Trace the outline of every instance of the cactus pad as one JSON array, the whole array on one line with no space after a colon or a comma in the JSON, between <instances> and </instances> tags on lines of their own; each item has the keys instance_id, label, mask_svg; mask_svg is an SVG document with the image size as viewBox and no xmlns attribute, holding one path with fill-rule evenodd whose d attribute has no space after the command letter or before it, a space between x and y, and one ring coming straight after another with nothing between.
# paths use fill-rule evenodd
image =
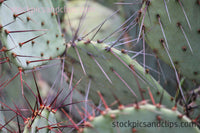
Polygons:
<instances>
[{"instance_id":1,"label":"cactus pad","mask_svg":"<svg viewBox=\"0 0 200 133\"><path fill-rule=\"evenodd\" d=\"M79 24L79 22L83 13L83 11L87 9L87 13L86 13L84 18L82 18L81 22L81 26L79 30L79 37L80 37L84 36L90 32L95 28L96 28L93 32L86 37L87 38L92 38L97 31L100 26L101 23L106 19L108 19L102 26L94 38L94 40L100 39L98 40L100 40L106 37L112 32L118 28L122 24L122 20L118 14L113 15L114 13L114 11L96 2L92 1L88 1L86 5L86 0L81 0L83 1L77 0L74 1L68 1L67 4L68 10L68 14L65 15L65 28L68 32L67 33L71 35L73 35L75 35L74 34L78 28ZM116 34L109 38L109 39L105 41L108 41L106 42L115 41L117 37L120 34ZM71 24L70 26L69 23L68 18L70 19ZM70 29L70 27L71 25L72 31L73 29L73 34L72 33ZM96 27L99 25L99 26L97 29ZM86 6L87 8L84 7Z\"/></svg>"},{"instance_id":2,"label":"cactus pad","mask_svg":"<svg viewBox=\"0 0 200 133\"><path fill-rule=\"evenodd\" d=\"M88 127L84 128L82 133L92 133L96 132L101 133L146 133L153 133L158 132L163 133L174 132L185 132L198 133L200 132L195 123L192 123L191 120L177 111L174 111L163 107L159 108L153 105L147 104L143 104L145 105L134 105L134 107L129 107L119 110L110 110L104 114L96 117L89 122L90 123ZM183 125L187 125L188 126L183 126Z\"/></svg>"},{"instance_id":3,"label":"cactus pad","mask_svg":"<svg viewBox=\"0 0 200 133\"><path fill-rule=\"evenodd\" d=\"M36 66L39 66L45 63L50 59L54 58L62 54L65 49L64 40L59 29L55 13L51 10L53 6L52 5L51 0L35 0L33 1L19 0L15 2L11 1L6 1L0 2L0 37L6 56L8 56L10 61L14 63L15 65L24 69L31 69Z\"/></svg>"},{"instance_id":4,"label":"cactus pad","mask_svg":"<svg viewBox=\"0 0 200 133\"><path fill-rule=\"evenodd\" d=\"M199 46L200 38L200 14L199 16L200 5L198 0L185 1L177 0L170 1L164 0L163 1L151 0L149 3L149 1L144 4L142 11L141 23L145 27L140 29L145 30L145 38L147 42L154 51L159 57L170 65L174 64L177 70L184 76L195 81L200 82L200 71L199 67L200 60L199 56L200 56ZM149 18L148 16L149 13Z\"/></svg>"},{"instance_id":5,"label":"cactus pad","mask_svg":"<svg viewBox=\"0 0 200 133\"><path fill-rule=\"evenodd\" d=\"M149 87L156 101L159 102L163 91L165 92L162 103L170 107L174 106L174 103L170 95L166 92L164 90L148 73L148 69L145 73L143 68L134 60L132 60L122 49L122 52L114 48L108 49L109 45L103 43L89 42L80 41L75 43L77 44L74 46L69 45L68 51L68 55L66 63L66 70L70 76L72 73L72 66L74 70L73 73L73 79L74 83L81 79L82 79L80 83L76 86L83 94L87 92L85 90L91 82L91 84L89 93L89 97L93 100L96 105L99 101L97 93L98 89L100 91L108 103L109 105L115 100L112 94L115 94L119 99L124 104L130 103L130 101L134 102L136 100L146 99L150 99L148 91Z\"/></svg>"}]
</instances>

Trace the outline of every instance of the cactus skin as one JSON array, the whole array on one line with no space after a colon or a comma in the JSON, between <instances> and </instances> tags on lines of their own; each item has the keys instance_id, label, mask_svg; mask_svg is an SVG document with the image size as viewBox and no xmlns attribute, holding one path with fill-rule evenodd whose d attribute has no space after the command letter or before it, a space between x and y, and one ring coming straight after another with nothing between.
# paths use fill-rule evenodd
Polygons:
<instances>
[{"instance_id":1,"label":"cactus skin","mask_svg":"<svg viewBox=\"0 0 200 133\"><path fill-rule=\"evenodd\" d=\"M64 14L66 13L66 9L65 4L67 1L68 0L51 0L54 8L56 11L57 9L57 13L60 20L62 22L64 18Z\"/></svg>"},{"instance_id":2,"label":"cactus skin","mask_svg":"<svg viewBox=\"0 0 200 133\"><path fill-rule=\"evenodd\" d=\"M200 21L199 11L200 7L197 0L185 1L179 1L181 0L174 1L170 1L166 2L170 17L168 17L165 6L164 1L160 1L152 0L148 7L148 13L150 16L148 17L146 11L146 16L144 20L145 34L145 38L147 43L162 60L171 65L172 64L166 51L167 47L170 55L176 68L182 75L199 83L200 83L200 71L199 67L200 57L199 59L200 54L199 50L200 34L200 29L199 25ZM145 5L144 4L142 11L141 24L145 13ZM185 13L187 15L184 15L184 11ZM163 30L165 32L162 32L162 28ZM171 20L171 24L170 21L168 21ZM166 36L166 40L165 37L163 37ZM187 20L188 17L188 22Z\"/></svg>"},{"instance_id":3,"label":"cactus skin","mask_svg":"<svg viewBox=\"0 0 200 133\"><path fill-rule=\"evenodd\" d=\"M47 133L51 132L52 133L56 133L56 128L51 130L50 128L52 127L56 127L55 123L56 124L57 123L56 120L55 115L51 110L49 111L50 110L46 108L42 108L44 109L39 110L37 115L38 116L34 117L30 120L28 122L26 125L24 130L23 133ZM38 128L42 128L40 129L38 131ZM47 127L48 126L50 127Z\"/></svg>"},{"instance_id":4,"label":"cactus skin","mask_svg":"<svg viewBox=\"0 0 200 133\"><path fill-rule=\"evenodd\" d=\"M96 26L100 24L106 19L109 18L106 22L105 22L101 28L98 33L93 40L97 40L98 39L100 40L106 37L113 31L117 29L122 24L122 20L118 14L115 14L114 16L114 11L96 2L92 1L88 1L88 10L86 14L86 16L82 21L81 27L79 33L79 37L81 37L85 35L95 28ZM73 33L75 33L78 28L79 22L85 7L86 2L85 0L79 1L81 0L75 0L73 1L68 1L67 4L68 10L68 14L65 15L65 23L64 25L66 30L68 34L68 36L74 36L71 31L68 18L69 18L71 22L71 26L73 30ZM116 37L120 34L116 34L107 40L105 41L109 42L114 41L118 38ZM92 38L97 30L98 30L98 28L89 35L85 38ZM111 15L113 15L110 19L109 17L111 16Z\"/></svg>"},{"instance_id":5,"label":"cactus skin","mask_svg":"<svg viewBox=\"0 0 200 133\"><path fill-rule=\"evenodd\" d=\"M65 50L64 40L59 29L55 14L47 9L53 8L52 4L50 0L38 0L30 1L20 0L16 2L10 1L5 1L0 4L0 37L2 44L6 50L4 51L7 57L8 56L10 61L14 63L15 65L24 69L31 69L34 67L39 66L48 62L42 59L54 58L62 54ZM37 61L31 63L28 61ZM11 31L17 31L14 33ZM26 57L20 57L24 55ZM30 9L25 9L28 7ZM44 8L40 10L40 8Z\"/></svg>"},{"instance_id":6,"label":"cactus skin","mask_svg":"<svg viewBox=\"0 0 200 133\"><path fill-rule=\"evenodd\" d=\"M146 103L147 104L135 105L133 106L135 107L126 107L123 109L113 110L109 110L104 114L96 117L90 121L88 125L90 125L89 127L85 127L82 132L83 133L97 133L95 132L102 133L118 133L116 132L123 133L154 133L156 132L165 133L174 132L172 133L178 132L189 133L187 132L194 133L198 133L200 132L196 125L194 124L190 127L179 127L182 122L190 124L192 124L190 119L185 116L182 116L182 114L176 110L173 110L162 107L159 108L153 105ZM144 127L134 127L134 128L127 125L127 127L117 127L117 122L129 122L127 121L134 122L146 122L146 123L150 122L156 124L154 123L159 123L159 121L164 123L165 122L167 123L165 127L160 126L162 127L149 126L146 124L148 126ZM173 122L174 126L174 127L169 127L169 123L167 122ZM135 125L130 125L133 126Z\"/></svg>"},{"instance_id":7,"label":"cactus skin","mask_svg":"<svg viewBox=\"0 0 200 133\"><path fill-rule=\"evenodd\" d=\"M113 93L118 97L123 104L127 104L131 102L129 101L141 100L140 92L138 85L138 83L143 91L144 99L150 99L148 92L148 87L149 87L154 97L156 102L159 102L162 92L164 91L164 94L162 103L169 107L173 107L174 103L170 96L148 73L144 73L144 69L134 60L133 60L126 54L115 49L116 48L111 48L111 51L106 51L107 45L103 43L99 44L95 42L88 42L80 41L76 43L75 47L69 46L68 51L68 55L66 63L66 70L70 75L73 66L74 70L74 76L73 80L75 83L79 80L82 79L80 83L76 87L83 93L85 93L85 88L87 88L90 81L91 81L91 86L89 95L90 99L92 99L95 104L99 104L99 100L96 92L98 90L102 93L108 104L111 104L115 99L112 97ZM86 72L85 76L81 67L77 54L76 50L78 51ZM99 63L104 71L110 79L110 82L102 71L95 62L95 59ZM131 89L136 94L137 98L131 93L130 89L128 89L127 84ZM120 80L119 76L125 81L127 85L121 80ZM130 66L133 66L135 70L131 69L130 70ZM120 60L116 57L119 56ZM121 59L125 64L120 61ZM137 74L132 74L135 72Z\"/></svg>"}]
</instances>

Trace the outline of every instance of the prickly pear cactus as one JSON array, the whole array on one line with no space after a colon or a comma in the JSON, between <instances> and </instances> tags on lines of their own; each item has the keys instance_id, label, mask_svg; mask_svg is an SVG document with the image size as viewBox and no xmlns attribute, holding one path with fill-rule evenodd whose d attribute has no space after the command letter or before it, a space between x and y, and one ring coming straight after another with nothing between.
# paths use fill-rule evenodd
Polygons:
<instances>
[{"instance_id":1,"label":"prickly pear cactus","mask_svg":"<svg viewBox=\"0 0 200 133\"><path fill-rule=\"evenodd\" d=\"M67 61L66 62L66 70L69 75L73 74L73 80L75 84L81 79L81 80L76 86L83 94L87 94L86 88L90 85L89 92L89 97L93 100L95 104L99 103L97 92L99 90L102 94L108 103L108 104L112 104L111 103L116 100L111 96L116 95L123 104L127 104L131 101L139 100L144 99L150 99L148 89L149 87L156 101L159 102L161 98L162 92L164 92L163 100L162 103L169 107L174 106L173 98L166 92L164 90L153 78L149 73L147 69L145 73L144 70L136 61L131 59L126 53L125 51L119 51L114 48L109 49L109 45L102 43L98 43L91 41L79 41L72 45L69 44Z\"/></svg>"},{"instance_id":2,"label":"prickly pear cactus","mask_svg":"<svg viewBox=\"0 0 200 133\"><path fill-rule=\"evenodd\" d=\"M64 25L66 30L69 35L74 36L75 33L78 28L79 30L79 37L83 37L90 32L93 31L92 33L85 37L86 38L92 38L95 34L97 31L99 32L98 33L94 38L94 40L100 39L99 40L103 39L109 35L112 32L118 28L122 24L122 20L118 14L115 14L114 16L114 11L96 2L92 1L85 2L87 1L85 0L81 0L83 1L77 0L73 0L75 1L68 1L67 4L68 10L68 14L65 15L65 23ZM106 41L108 42L116 40L116 39L119 34L116 34L107 40ZM81 21L81 24L79 28L79 25L79 21ZM85 13L83 18L82 16L85 10ZM109 19L105 22L104 22L106 18L107 19ZM102 21L103 22L105 23L103 25ZM70 23L69 25L69 21L70 19ZM99 31L98 28L100 28ZM95 29L94 31L92 30Z\"/></svg>"},{"instance_id":3,"label":"prickly pear cactus","mask_svg":"<svg viewBox=\"0 0 200 133\"><path fill-rule=\"evenodd\" d=\"M110 110L106 111L101 115L94 118L86 124L86 127L80 132L83 133L92 133L96 132L101 133L118 133L116 132L123 133L150 133L161 132L159 133L179 132L188 133L186 132L194 133L198 133L200 132L196 125L188 118L176 110L173 110L162 107L159 108L153 105L149 104L145 104L143 105L134 105L134 107L129 107L121 109L115 110Z\"/></svg>"},{"instance_id":4,"label":"prickly pear cactus","mask_svg":"<svg viewBox=\"0 0 200 133\"><path fill-rule=\"evenodd\" d=\"M47 61L60 55L64 52L65 49L64 40L59 29L55 14L52 10L52 5L51 0L47 0L43 1L39 0L29 1L23 0L19 0L14 2L12 1L0 1L0 38L2 42L5 54L9 57L9 61L15 64L15 65L24 69L30 69L36 66L39 66L47 62Z\"/></svg>"},{"instance_id":5,"label":"prickly pear cactus","mask_svg":"<svg viewBox=\"0 0 200 133\"><path fill-rule=\"evenodd\" d=\"M51 132L52 133L56 133L57 129L56 128L54 129L53 127L56 127L56 122L57 124L56 120L55 115L51 110L44 108L38 111L38 112L34 114L36 116L32 117L29 121L28 120L26 126L23 133L37 133L35 132L40 133L47 133Z\"/></svg>"},{"instance_id":6,"label":"prickly pear cactus","mask_svg":"<svg viewBox=\"0 0 200 133\"><path fill-rule=\"evenodd\" d=\"M199 49L200 35L200 25L199 27L200 19L199 11L200 9L200 5L198 0L184 1L179 0L171 1L164 0L162 1L153 0L149 1L146 1L142 9L141 24L144 27L139 29L145 31L145 37L146 41L158 56L163 60L173 66L174 64L177 70L184 76L195 81L200 82L200 71L199 67L200 57L199 59L200 53ZM148 16L149 13L149 18Z\"/></svg>"}]
</instances>

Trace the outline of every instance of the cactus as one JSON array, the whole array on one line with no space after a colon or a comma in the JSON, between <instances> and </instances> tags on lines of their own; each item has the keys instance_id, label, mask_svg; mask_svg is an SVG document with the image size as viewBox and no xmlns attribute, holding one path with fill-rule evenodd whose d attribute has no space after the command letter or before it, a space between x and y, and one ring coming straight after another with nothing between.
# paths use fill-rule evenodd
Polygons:
<instances>
[{"instance_id":1,"label":"cactus","mask_svg":"<svg viewBox=\"0 0 200 133\"><path fill-rule=\"evenodd\" d=\"M157 106L146 103L139 103L141 104L137 104L132 107L126 107L115 110L109 110L105 111L101 115L91 119L88 123L84 125L87 126L80 132L83 133L92 133L96 132L101 133L115 133L119 132L120 133L151 133L160 132L164 133L173 132L185 132L198 133L200 132L195 123L196 122L193 122L188 118L176 110L168 109L164 107L157 107Z\"/></svg>"},{"instance_id":2,"label":"cactus","mask_svg":"<svg viewBox=\"0 0 200 133\"><path fill-rule=\"evenodd\" d=\"M87 88L89 82L91 82L91 86L89 94L90 98L94 101L95 105L99 103L99 99L97 99L97 90L100 90L107 102L110 104L115 100L111 97L113 94L117 95L124 105L132 101L144 99L150 99L148 92L149 87L152 93L155 98L156 102L159 102L162 92L164 92L163 100L162 103L169 107L174 106L173 98L148 74L148 69L144 74L144 69L134 60L133 60L122 50L121 52L113 48L109 49L109 45L102 43L98 43L91 41L77 41L73 46L69 44L68 53L68 58L66 62L66 70L70 75L73 66L74 70L74 73L73 71L74 79L75 84L79 79L83 80L77 85L77 89L79 89L85 95L85 88Z\"/></svg>"},{"instance_id":3,"label":"cactus","mask_svg":"<svg viewBox=\"0 0 200 133\"><path fill-rule=\"evenodd\" d=\"M15 64L15 65L24 69L31 69L37 66L39 66L45 63L49 60L56 57L61 55L65 50L65 43L58 26L54 12L51 12L52 7L53 7L50 0L46 1L37 0L31 1L20 0L16 2L8 1L4 1L0 3L0 38L2 42L3 46L3 50L10 61Z\"/></svg>"},{"instance_id":4,"label":"cactus","mask_svg":"<svg viewBox=\"0 0 200 133\"><path fill-rule=\"evenodd\" d=\"M52 133L56 133L57 129L55 127L57 126L56 123L57 125L56 119L54 113L55 112L53 112L47 108L43 108L40 110L35 114L34 113L35 117L34 115L29 121L28 120L23 133L31 133L29 132L35 133L33 132L42 133L47 133L51 132ZM54 126L55 129L53 129Z\"/></svg>"},{"instance_id":5,"label":"cactus","mask_svg":"<svg viewBox=\"0 0 200 133\"><path fill-rule=\"evenodd\" d=\"M190 99L182 104L178 102L178 91L176 97L171 97L155 79L151 76L151 72L131 58L127 50L116 48L115 44L123 41L122 37L124 33L130 31L133 27L127 28L128 23L121 25L121 18L111 10L89 0L86 4L82 1L68 1L66 6L65 0L35 0L31 1L23 0L14 1L6 0L0 0L0 39L2 42L1 57L0 104L4 106L0 111L0 132L40 132L44 133L53 132L71 132L75 129L79 132L89 133L94 132L156 132L155 130L162 132L200 132L197 127L168 128L166 127L152 128L133 127L123 128L114 126L117 121L124 121L135 119L142 121L147 118L149 122L174 122L180 124L180 122L198 124L199 111L192 109L198 108L198 100ZM129 34L133 38L138 37L137 44L140 45L140 37L144 37L151 46L157 39L158 43L162 43L163 48L158 50L153 50L158 54L162 52L168 62L169 56L177 64L175 56L176 53L183 55L187 62L193 57L195 61L198 55L195 43L199 39L194 33L194 29L199 28L192 20L195 16L198 22L200 17L188 10L195 1L189 2L183 1L161 1L151 0L150 4L147 0L146 1L138 15L131 24L137 25L138 20L142 20L138 30L133 30L136 34ZM173 42L170 30L176 19L181 19L176 29L178 37L174 39L177 43L181 37L184 52L180 54L179 51L173 54L172 46L166 47ZM80 12L69 12L65 16L65 23L63 23L62 13L58 12L53 12L50 9L59 6L65 6L70 10L77 10ZM126 19L140 8L142 1L134 0L133 2L140 2L139 5L132 5L132 12L129 12L130 9L125 7L122 13L127 14ZM96 110L100 110L101 115L94 118L88 117L94 106L99 104ZM177 59L178 63L177 68L184 76L189 77L181 71L187 67L178 65L186 64ZM68 34L73 32L70 36L64 37L59 28L64 26ZM86 36L98 23L100 28L93 32L94 34ZM175 9L182 15L176 18L172 14ZM82 13L82 9L88 5L90 6L88 12ZM198 0L194 8L194 11L198 10L200 3ZM97 91L101 92L105 99L98 98ZM109 104L110 110L106 104L105 108L100 106L102 101L105 106L105 101ZM116 109L116 103L127 105ZM196 76L195 80L198 80L198 72L195 67L194 72ZM86 123L84 129L80 129L82 122ZM47 65L43 65L50 60L55 60ZM103 39L107 37L114 37L110 40ZM71 28L67 17L71 19ZM182 86L182 82L178 82L179 87ZM42 70L47 68L53 68L46 71ZM105 40L111 42L111 45L105 42ZM149 19L146 15L149 10ZM133 108L129 106L134 102ZM190 106L195 103L195 108ZM84 109L84 114L79 110ZM157 29L160 35L156 35ZM92 121L86 122L87 118ZM171 90L177 88L173 86ZM15 100L21 96L20 100ZM93 113L98 115L98 111ZM108 7L112 4L108 3Z\"/></svg>"},{"instance_id":6,"label":"cactus","mask_svg":"<svg viewBox=\"0 0 200 133\"><path fill-rule=\"evenodd\" d=\"M122 19L120 18L120 16L115 13L115 15L114 15L114 11L101 5L101 4L97 3L98 2L88 1L87 5L85 4L86 1L84 0L83 1L80 1L80 0L69 1L69 2L67 2L67 7L68 7L68 14L65 15L65 22L63 26L64 26L69 36L74 36L75 33L78 28L80 19L82 23L81 23L81 26L79 30L79 36L81 38L82 36L84 36L93 30L94 28L97 27L96 30L94 30L92 33L85 37L85 38L93 38L94 40L97 40L97 39L102 39L106 37L110 34L110 31L114 31L115 29L118 28L121 24L122 23ZM117 37L119 34L115 34L112 38L109 38L107 41L107 42L110 42L113 41L117 39ZM81 16L82 16L84 10L87 10L87 12L85 13L86 16L81 19ZM93 38L93 36L95 35L95 32L97 32L98 31L98 34L96 34L96 36ZM104 24L102 22L104 21L105 19L108 19L107 21L104 22ZM101 27L100 30L98 31L98 28ZM71 25L69 24L69 20L70 20ZM102 23L103 25L102 25L102 28L100 24ZM68 39L70 38L67 35ZM99 27L96 26L99 25ZM71 31L71 29L74 31ZM113 23L115 24L113 25ZM109 31L108 33L107 31Z\"/></svg>"},{"instance_id":7,"label":"cactus","mask_svg":"<svg viewBox=\"0 0 200 133\"><path fill-rule=\"evenodd\" d=\"M200 6L198 0L186 1L177 0L175 1L165 1L167 0L160 1L152 0L152 1L146 1L141 11L142 12L140 34L144 29L145 33L145 39L147 43L160 58L164 61L177 69L182 75L199 83L200 79L199 61L199 55L200 55L198 42L200 41L199 34L199 28L200 16L198 15ZM147 13L151 16L148 17Z\"/></svg>"}]
</instances>

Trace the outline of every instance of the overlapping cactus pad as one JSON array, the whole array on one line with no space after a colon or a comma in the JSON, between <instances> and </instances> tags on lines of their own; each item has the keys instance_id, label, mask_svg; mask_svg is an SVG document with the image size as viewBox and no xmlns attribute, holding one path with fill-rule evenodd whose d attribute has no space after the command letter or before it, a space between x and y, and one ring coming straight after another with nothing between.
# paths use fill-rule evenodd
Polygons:
<instances>
[{"instance_id":1,"label":"overlapping cactus pad","mask_svg":"<svg viewBox=\"0 0 200 133\"><path fill-rule=\"evenodd\" d=\"M90 120L89 123L86 128L83 129L82 133L136 133L157 133L155 132L163 133L167 133L171 132L174 133L178 132L189 133L187 132L194 133L198 133L200 132L195 123L192 123L191 120L184 116L180 113L178 111L169 109L162 107L159 108L153 105L147 103L143 105L134 105L134 107L129 107L121 109L115 110L109 110L103 114L94 118L94 119Z\"/></svg>"},{"instance_id":2,"label":"overlapping cactus pad","mask_svg":"<svg viewBox=\"0 0 200 133\"><path fill-rule=\"evenodd\" d=\"M73 0L75 1L71 1L67 2L68 12L68 14L65 14L65 28L68 32L69 35L74 36L74 34L79 27L79 22L81 19L81 26L79 30L79 35L80 37L84 36L90 32L96 27L99 25L100 26L90 34L86 37L88 38L92 38L97 31L98 31L94 39L95 40L99 39L99 40L104 38L108 36L111 32L117 29L122 24L122 20L118 14L114 13L114 11L108 8L107 8L100 4L91 0L88 1L86 0ZM113 41L115 41L117 38L118 34L116 34L107 40L108 42ZM109 19L106 22L105 21L104 23L105 19ZM98 30L99 27L101 27L99 30L99 32ZM68 18L69 20L70 18L70 24L69 22ZM103 23L102 24L102 25L99 24ZM71 30L72 28L72 32Z\"/></svg>"},{"instance_id":3,"label":"overlapping cactus pad","mask_svg":"<svg viewBox=\"0 0 200 133\"><path fill-rule=\"evenodd\" d=\"M148 88L150 89L156 101L159 102L162 96L163 91L164 92L163 101L162 101L166 106L170 107L174 106L173 98L166 92L164 90L148 73L148 70L145 71L137 62L129 57L124 50L120 51L114 48L109 49L109 45L103 43L99 43L87 41L79 41L72 45L73 46L69 45L68 51L68 55L66 63L66 70L69 74L73 74L73 80L75 85L79 79L81 79L80 83L76 86L83 94L87 93L89 87L89 97L93 100L95 104L99 104L99 99L97 93L98 89L100 91L108 103L110 104L115 100L114 95L116 95L123 104L127 104L131 102L135 102L137 100L146 99L150 99L149 94Z\"/></svg>"},{"instance_id":4,"label":"overlapping cactus pad","mask_svg":"<svg viewBox=\"0 0 200 133\"><path fill-rule=\"evenodd\" d=\"M26 126L23 132L24 133L47 133L51 132L52 133L56 133L57 129L53 129L54 126L55 128L57 123L56 121L55 114L51 111L45 108L38 111L38 112L34 114L36 116L34 116L28 121L27 122Z\"/></svg>"},{"instance_id":5,"label":"overlapping cactus pad","mask_svg":"<svg viewBox=\"0 0 200 133\"><path fill-rule=\"evenodd\" d=\"M30 69L36 66L42 65L47 62L47 60L54 58L62 54L65 49L64 40L59 29L59 26L56 19L56 14L53 12L55 11L52 5L51 0L33 0L35 1L20 0L14 1L10 0L5 1L0 1L0 38L4 47L4 51L9 60L19 67L21 67L24 69Z\"/></svg>"},{"instance_id":6,"label":"overlapping cactus pad","mask_svg":"<svg viewBox=\"0 0 200 133\"><path fill-rule=\"evenodd\" d=\"M198 0L189 0L191 1L183 0L169 0L171 1L163 0L152 0L149 2L148 0L144 5L142 11L141 23L144 27L143 30L145 30L145 37L147 42L159 57L170 65L174 64L179 71L182 75L187 77L200 83L200 68L199 70L200 62L200 50L199 52L200 46L199 44L200 40L200 24L199 26L200 20L200 5ZM171 57L171 62L170 60Z\"/></svg>"}]
</instances>

